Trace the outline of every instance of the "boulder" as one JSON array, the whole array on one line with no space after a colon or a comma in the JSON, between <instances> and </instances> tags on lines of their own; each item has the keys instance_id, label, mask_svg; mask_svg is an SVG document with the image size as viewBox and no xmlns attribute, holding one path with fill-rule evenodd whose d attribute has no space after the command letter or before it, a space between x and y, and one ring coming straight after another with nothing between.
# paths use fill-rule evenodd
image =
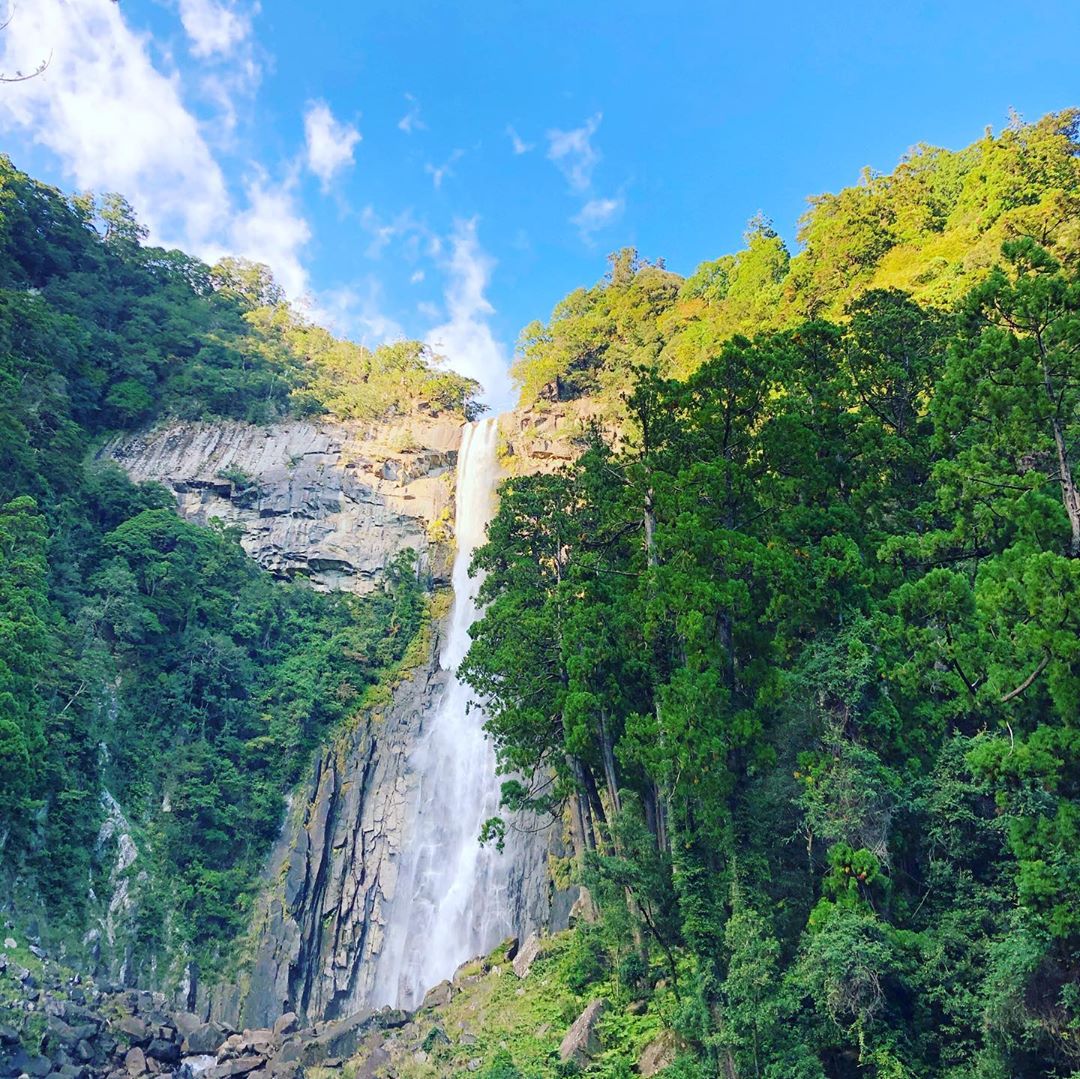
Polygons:
<instances>
[{"instance_id":1,"label":"boulder","mask_svg":"<svg viewBox=\"0 0 1080 1079\"><path fill-rule=\"evenodd\" d=\"M198 1016L191 1012L183 1011L172 1016L172 1021L181 1041L185 1038L193 1031L203 1025L203 1020Z\"/></svg>"},{"instance_id":2,"label":"boulder","mask_svg":"<svg viewBox=\"0 0 1080 1079\"><path fill-rule=\"evenodd\" d=\"M157 1038L150 1042L149 1046L146 1050L146 1055L162 1063L171 1065L179 1062L181 1058L181 1046L173 1041Z\"/></svg>"},{"instance_id":3,"label":"boulder","mask_svg":"<svg viewBox=\"0 0 1080 1079\"><path fill-rule=\"evenodd\" d=\"M128 1074L134 1078L143 1075L148 1071L146 1058L142 1049L136 1046L130 1049L126 1054L124 1058L124 1066Z\"/></svg>"},{"instance_id":4,"label":"boulder","mask_svg":"<svg viewBox=\"0 0 1080 1079\"><path fill-rule=\"evenodd\" d=\"M145 1022L135 1015L126 1015L117 1022L116 1029L128 1036L135 1045L145 1045L151 1040L149 1031Z\"/></svg>"},{"instance_id":5,"label":"boulder","mask_svg":"<svg viewBox=\"0 0 1080 1079\"><path fill-rule=\"evenodd\" d=\"M218 1049L217 1057L219 1062L221 1062L235 1058L241 1055L245 1041L243 1034L234 1034L225 1039Z\"/></svg>"},{"instance_id":6,"label":"boulder","mask_svg":"<svg viewBox=\"0 0 1080 1079\"><path fill-rule=\"evenodd\" d=\"M593 924L599 920L599 911L589 890L581 886L579 893L572 906L569 913L569 925L573 926L580 923Z\"/></svg>"},{"instance_id":7,"label":"boulder","mask_svg":"<svg viewBox=\"0 0 1080 1079\"><path fill-rule=\"evenodd\" d=\"M571 1061L583 1068L602 1049L596 1027L606 1008L606 1001L598 999L589 1003L570 1028L562 1041L559 1051L560 1058L564 1063Z\"/></svg>"},{"instance_id":8,"label":"boulder","mask_svg":"<svg viewBox=\"0 0 1080 1079\"><path fill-rule=\"evenodd\" d=\"M244 1052L253 1052L268 1056L280 1045L280 1039L276 1037L274 1031L268 1028L261 1028L253 1030L244 1030L242 1048Z\"/></svg>"},{"instance_id":9,"label":"boulder","mask_svg":"<svg viewBox=\"0 0 1080 1079\"><path fill-rule=\"evenodd\" d=\"M665 1030L645 1047L638 1062L637 1069L642 1079L649 1079L673 1064L680 1051L684 1048L684 1043L673 1030Z\"/></svg>"},{"instance_id":10,"label":"boulder","mask_svg":"<svg viewBox=\"0 0 1080 1079\"><path fill-rule=\"evenodd\" d=\"M38 1055L32 1056L27 1055L23 1050L19 1050L15 1055L13 1062L22 1072L34 1079L44 1079L52 1070L52 1063L47 1057Z\"/></svg>"},{"instance_id":11,"label":"boulder","mask_svg":"<svg viewBox=\"0 0 1080 1079\"><path fill-rule=\"evenodd\" d=\"M449 1003L452 998L453 992L450 980L445 980L427 991L422 1002L421 1008L426 1009L445 1005Z\"/></svg>"},{"instance_id":12,"label":"boulder","mask_svg":"<svg viewBox=\"0 0 1080 1079\"><path fill-rule=\"evenodd\" d=\"M47 1018L46 1033L46 1038L49 1048L62 1047L66 1049L71 1048L81 1039L73 1027L57 1016L52 1015Z\"/></svg>"},{"instance_id":13,"label":"boulder","mask_svg":"<svg viewBox=\"0 0 1080 1079\"><path fill-rule=\"evenodd\" d=\"M183 1043L183 1052L189 1055L216 1054L226 1038L226 1031L221 1025L215 1022L209 1022L200 1025L185 1035Z\"/></svg>"},{"instance_id":14,"label":"boulder","mask_svg":"<svg viewBox=\"0 0 1080 1079\"><path fill-rule=\"evenodd\" d=\"M542 949L541 940L537 934L533 933L528 936L513 960L513 969L519 979L526 978L535 960L540 954Z\"/></svg>"},{"instance_id":15,"label":"boulder","mask_svg":"<svg viewBox=\"0 0 1080 1079\"><path fill-rule=\"evenodd\" d=\"M276 1058L270 1061L268 1070L272 1079L303 1079L303 1068L298 1060L283 1060Z\"/></svg>"},{"instance_id":16,"label":"boulder","mask_svg":"<svg viewBox=\"0 0 1080 1079\"><path fill-rule=\"evenodd\" d=\"M451 981L453 985L471 984L476 982L485 973L490 969L486 956L476 956L460 964L453 974Z\"/></svg>"},{"instance_id":17,"label":"boulder","mask_svg":"<svg viewBox=\"0 0 1080 1079\"><path fill-rule=\"evenodd\" d=\"M217 1065L204 1073L206 1079L229 1079L234 1076L246 1075L262 1067L266 1061L265 1057L252 1054L231 1059Z\"/></svg>"},{"instance_id":18,"label":"boulder","mask_svg":"<svg viewBox=\"0 0 1080 1079\"><path fill-rule=\"evenodd\" d=\"M282 1038L286 1037L296 1032L299 1028L299 1020L297 1014L291 1011L283 1014L275 1021L273 1028L274 1034Z\"/></svg>"}]
</instances>

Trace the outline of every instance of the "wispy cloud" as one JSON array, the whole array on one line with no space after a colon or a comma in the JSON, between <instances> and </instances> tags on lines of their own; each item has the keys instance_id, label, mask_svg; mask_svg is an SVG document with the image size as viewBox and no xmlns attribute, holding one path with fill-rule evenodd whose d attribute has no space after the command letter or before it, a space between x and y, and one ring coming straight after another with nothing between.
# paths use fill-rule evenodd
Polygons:
<instances>
[{"instance_id":1,"label":"wispy cloud","mask_svg":"<svg viewBox=\"0 0 1080 1079\"><path fill-rule=\"evenodd\" d=\"M489 321L496 311L486 296L495 262L480 245L477 232L477 219L457 221L450 239L450 256L446 266L447 280L444 296L447 319L426 334L426 341L434 352L445 357L452 368L469 377L476 379L484 386L489 401L497 407L510 404L510 388L506 352L494 335Z\"/></svg>"},{"instance_id":2,"label":"wispy cloud","mask_svg":"<svg viewBox=\"0 0 1080 1079\"><path fill-rule=\"evenodd\" d=\"M251 19L258 11L258 3L247 7L228 0L179 0L179 8L182 25L190 40L192 54L198 57L224 56L249 37L251 30Z\"/></svg>"},{"instance_id":3,"label":"wispy cloud","mask_svg":"<svg viewBox=\"0 0 1080 1079\"><path fill-rule=\"evenodd\" d=\"M307 162L308 167L320 180L324 190L328 189L335 175L354 163L354 151L362 136L355 126L336 120L327 104L323 101L309 102L304 118Z\"/></svg>"},{"instance_id":4,"label":"wispy cloud","mask_svg":"<svg viewBox=\"0 0 1080 1079\"><path fill-rule=\"evenodd\" d=\"M556 129L547 132L548 146L547 158L554 163L566 179L572 192L582 201L577 212L570 217L570 222L576 227L583 242L591 245L597 232L616 221L625 209L625 198L621 193L615 196L603 196L596 193L593 186L593 174L602 157L600 150L592 142L602 120L602 113L597 112L578 127L567 131Z\"/></svg>"},{"instance_id":5,"label":"wispy cloud","mask_svg":"<svg viewBox=\"0 0 1080 1079\"><path fill-rule=\"evenodd\" d=\"M425 164L425 171L432 176L433 184L436 190L440 189L445 178L454 175L453 165L464 156L464 151L460 149L455 149L447 160L440 166L436 166L430 163Z\"/></svg>"},{"instance_id":6,"label":"wispy cloud","mask_svg":"<svg viewBox=\"0 0 1080 1079\"><path fill-rule=\"evenodd\" d=\"M0 129L21 131L54 154L80 189L120 190L130 199L157 242L180 243L200 252L227 231L229 198L223 173L206 144L197 121L182 102L178 80L155 69L146 40L126 27L119 5L88 0L38 0L21 8L0 38L0 69L14 69L28 57L52 53L52 63L40 77L6 87L0 98Z\"/></svg>"},{"instance_id":7,"label":"wispy cloud","mask_svg":"<svg viewBox=\"0 0 1080 1079\"><path fill-rule=\"evenodd\" d=\"M535 148L535 144L525 142L520 136L512 125L507 125L506 132L511 141L514 155L522 155L529 152Z\"/></svg>"},{"instance_id":8,"label":"wispy cloud","mask_svg":"<svg viewBox=\"0 0 1080 1079\"><path fill-rule=\"evenodd\" d=\"M601 197L589 199L575 216L571 218L572 223L577 226L582 239L587 243L591 243L595 233L615 221L621 214L625 207L625 199L621 195L615 198L607 198Z\"/></svg>"},{"instance_id":9,"label":"wispy cloud","mask_svg":"<svg viewBox=\"0 0 1080 1079\"><path fill-rule=\"evenodd\" d=\"M268 263L291 298L298 299L308 290L308 276L301 257L312 231L295 201L293 177L276 184L262 171L245 185L244 200L236 206L219 164L203 136L198 122L182 101L179 77L154 67L146 39L128 28L118 5L97 0L41 0L20 10L0 40L0 65L12 66L9 58L37 53L44 41L53 49L53 63L40 77L8 87L11 92L0 95L0 129L22 131L53 154L78 188L102 191L119 190L129 198L156 243L180 246L211 261L227 252Z\"/></svg>"},{"instance_id":10,"label":"wispy cloud","mask_svg":"<svg viewBox=\"0 0 1080 1079\"><path fill-rule=\"evenodd\" d=\"M338 334L358 341L370 347L401 339L405 336L404 330L396 320L384 312L385 303L381 284L375 277L368 277L360 282L321 293L309 312L315 320Z\"/></svg>"},{"instance_id":11,"label":"wispy cloud","mask_svg":"<svg viewBox=\"0 0 1080 1079\"><path fill-rule=\"evenodd\" d=\"M400 255L407 260L415 260L419 255L420 243L429 236L428 228L416 220L411 208L406 209L390 219L383 218L372 205L367 205L360 214L360 225L372 237L364 253L368 258L376 259L380 258L385 249L395 240L400 241Z\"/></svg>"},{"instance_id":12,"label":"wispy cloud","mask_svg":"<svg viewBox=\"0 0 1080 1079\"><path fill-rule=\"evenodd\" d=\"M419 268L418 270L414 271L409 280L411 284L415 285L421 283L425 280L425 272Z\"/></svg>"},{"instance_id":13,"label":"wispy cloud","mask_svg":"<svg viewBox=\"0 0 1080 1079\"><path fill-rule=\"evenodd\" d=\"M579 127L568 131L554 129L547 132L548 146L548 157L557 167L575 192L586 192L591 185L593 172L602 155L591 141L601 123L602 115L599 111Z\"/></svg>"},{"instance_id":14,"label":"wispy cloud","mask_svg":"<svg viewBox=\"0 0 1080 1079\"><path fill-rule=\"evenodd\" d=\"M279 282L291 298L298 299L306 295L309 281L308 274L301 257L304 248L311 239L311 228L298 208L295 198L295 179L291 178L275 184L265 175L261 174L248 183L246 191L248 206L234 221L229 236L235 253L270 266Z\"/></svg>"},{"instance_id":15,"label":"wispy cloud","mask_svg":"<svg viewBox=\"0 0 1080 1079\"><path fill-rule=\"evenodd\" d=\"M397 127L407 134L411 134L415 131L426 129L426 124L421 120L419 102L411 93L407 93L403 96L409 104L408 110L398 122Z\"/></svg>"}]
</instances>

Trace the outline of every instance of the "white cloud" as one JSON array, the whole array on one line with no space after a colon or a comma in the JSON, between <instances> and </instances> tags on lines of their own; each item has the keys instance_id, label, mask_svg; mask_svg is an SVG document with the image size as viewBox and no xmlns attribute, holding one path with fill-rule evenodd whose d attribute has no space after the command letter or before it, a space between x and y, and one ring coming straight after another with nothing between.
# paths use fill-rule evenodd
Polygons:
<instances>
[{"instance_id":1,"label":"white cloud","mask_svg":"<svg viewBox=\"0 0 1080 1079\"><path fill-rule=\"evenodd\" d=\"M570 131L552 130L547 133L549 147L547 156L560 170L574 191L584 192L591 186L592 174L602 155L592 144L591 139L598 129L602 119L602 113L596 113L581 126Z\"/></svg>"},{"instance_id":2,"label":"white cloud","mask_svg":"<svg viewBox=\"0 0 1080 1079\"><path fill-rule=\"evenodd\" d=\"M222 234L228 221L229 199L224 178L200 131L198 123L182 102L178 79L158 71L150 58L147 41L126 27L118 4L89 0L39 0L21 7L0 38L0 70L11 70L33 64L38 57L52 53L50 68L37 78L5 87L0 99L0 129L19 130L56 155L77 188L120 191L126 195L150 230L153 242L178 243L199 252Z\"/></svg>"},{"instance_id":3,"label":"white cloud","mask_svg":"<svg viewBox=\"0 0 1080 1079\"><path fill-rule=\"evenodd\" d=\"M506 133L511 140L514 155L521 155L529 152L535 148L535 144L527 143L522 139L512 125L508 125L506 129Z\"/></svg>"},{"instance_id":4,"label":"white cloud","mask_svg":"<svg viewBox=\"0 0 1080 1079\"><path fill-rule=\"evenodd\" d=\"M613 222L622 212L625 206L625 200L620 196L616 198L591 198L571 220L578 228L583 240L591 242L593 234Z\"/></svg>"},{"instance_id":5,"label":"white cloud","mask_svg":"<svg viewBox=\"0 0 1080 1079\"><path fill-rule=\"evenodd\" d=\"M397 127L406 134L411 134L415 131L426 129L426 124L420 119L420 107L415 97L407 92L404 97L410 104L406 113L398 122Z\"/></svg>"},{"instance_id":6,"label":"white cloud","mask_svg":"<svg viewBox=\"0 0 1080 1079\"><path fill-rule=\"evenodd\" d=\"M179 0L181 22L190 40L192 54L198 57L225 56L247 39L251 31L251 16L259 9L257 4L251 9L245 10L229 0Z\"/></svg>"},{"instance_id":7,"label":"white cloud","mask_svg":"<svg viewBox=\"0 0 1080 1079\"><path fill-rule=\"evenodd\" d=\"M374 278L368 278L359 284L347 286L322 293L309 313L318 322L337 334L356 340L370 347L404 338L404 330L397 321L383 313L382 285Z\"/></svg>"},{"instance_id":8,"label":"white cloud","mask_svg":"<svg viewBox=\"0 0 1080 1079\"><path fill-rule=\"evenodd\" d=\"M277 281L291 298L300 299L308 292L308 274L301 259L301 252L311 238L311 230L307 221L298 211L293 193L294 181L273 185L264 174L259 176L247 184L248 208L236 218L229 233L230 246L233 253L270 266Z\"/></svg>"},{"instance_id":9,"label":"white cloud","mask_svg":"<svg viewBox=\"0 0 1080 1079\"><path fill-rule=\"evenodd\" d=\"M325 101L309 102L304 119L307 161L308 168L320 179L324 190L328 188L334 176L343 169L354 164L354 150L362 135L353 125L336 120Z\"/></svg>"},{"instance_id":10,"label":"white cloud","mask_svg":"<svg viewBox=\"0 0 1080 1079\"><path fill-rule=\"evenodd\" d=\"M410 284L416 285L423 282L425 278L425 271L418 269L410 276Z\"/></svg>"},{"instance_id":11,"label":"white cloud","mask_svg":"<svg viewBox=\"0 0 1080 1079\"><path fill-rule=\"evenodd\" d=\"M430 330L425 339L434 352L445 357L450 367L462 374L478 380L484 386L488 400L496 407L506 407L510 401L510 387L506 352L495 338L488 319L496 312L485 295L495 262L479 245L476 218L466 221L458 221L450 238L451 255L447 266L448 276L444 296L447 315L446 321Z\"/></svg>"},{"instance_id":12,"label":"white cloud","mask_svg":"<svg viewBox=\"0 0 1080 1079\"><path fill-rule=\"evenodd\" d=\"M235 207L222 171L191 112L183 103L178 75L160 72L151 61L147 41L126 26L118 5L97 0L40 0L21 9L0 39L0 69L17 67L19 58L51 48L54 60L40 77L7 87L0 97L0 130L21 132L52 153L78 189L123 192L150 230L150 242L178 246L211 261L228 252L267 263L291 298L300 299L309 283L300 255L312 233L292 198L292 180L274 187L263 173L246 185L246 208Z\"/></svg>"},{"instance_id":13,"label":"white cloud","mask_svg":"<svg viewBox=\"0 0 1080 1079\"><path fill-rule=\"evenodd\" d=\"M432 176L434 186L436 190L440 189L443 181L446 177L454 175L453 166L464 155L464 151L460 149L455 149L447 160L440 166L436 166L430 163L425 164L425 171Z\"/></svg>"}]
</instances>

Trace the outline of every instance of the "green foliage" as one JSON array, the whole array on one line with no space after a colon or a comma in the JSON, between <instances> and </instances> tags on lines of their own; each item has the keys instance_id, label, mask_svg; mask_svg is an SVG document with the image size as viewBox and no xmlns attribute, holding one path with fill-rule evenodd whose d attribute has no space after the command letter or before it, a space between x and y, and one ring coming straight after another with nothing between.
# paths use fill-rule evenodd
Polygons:
<instances>
[{"instance_id":1,"label":"green foliage","mask_svg":"<svg viewBox=\"0 0 1080 1079\"><path fill-rule=\"evenodd\" d=\"M921 152L897 172L817 205L808 224L807 248L786 271L765 223L756 223L747 256L711 264L682 287L680 302L733 310L743 274L758 282L742 304L774 282L784 297L761 302L816 316L752 338L703 333L678 363L657 347L655 310L635 308L644 325L615 323L642 275L661 272L622 257L598 291L574 294L535 338L532 359L554 362L561 392L606 392L629 377L618 449L588 433L578 460L557 475L508 479L485 546L476 555L488 604L463 670L490 702L490 729L507 772L503 806L565 814L583 877L601 908L598 925L581 928L565 976L575 990L612 978L623 1000L669 1001L668 1018L688 1041L680 1068L721 1076L1072 1076L1079 1065L1080 747L1080 555L1075 477L1080 436L1080 291L1075 269L1075 212L1066 218L1055 254L1026 237L1003 243L998 266L970 264L975 284L948 314L876 284L894 251L960 230L973 244L1070 202L1076 159L1071 118L1012 128L962 156ZM939 280L924 295L955 297Z\"/></svg>"},{"instance_id":2,"label":"green foliage","mask_svg":"<svg viewBox=\"0 0 1080 1079\"><path fill-rule=\"evenodd\" d=\"M793 256L760 213L749 223L742 251L704 263L685 280L626 251L612 257L613 269L599 286L575 291L556 307L547 325L535 321L522 332L514 373L524 405L542 398L564 399L585 394L599 395L611 412L620 411L620 393L633 382L633 366L657 363L666 374L685 379L735 336L785 329L812 318L839 318L869 290L902 290L927 307L951 307L989 272L1004 242L1030 236L1061 260L1074 261L1080 249L1078 111L1066 110L1027 125L1015 117L1005 130L956 152L920 144L887 176L865 171L856 186L812 198L798 236L802 249Z\"/></svg>"},{"instance_id":3,"label":"green foliage","mask_svg":"<svg viewBox=\"0 0 1080 1079\"><path fill-rule=\"evenodd\" d=\"M328 596L274 581L245 555L233 530L184 523L163 488L133 485L120 470L89 461L93 442L112 430L170 415L262 419L334 405L318 395L331 355L365 352L304 323L288 307L266 268L231 259L212 269L182 254L141 246L146 234L122 197L69 199L23 175L5 158L0 160L0 618L0 891L36 887L56 938L83 939L90 892L108 902L113 850L96 842L109 793L131 823L141 860L127 873L139 916L129 958L133 974L182 953L211 969L245 921L265 857L280 826L286 794L327 732L361 705L366 690L405 655L425 616L424 596L411 555L399 557L369 597ZM415 408L465 414L475 386L440 370L417 345L364 355L368 419ZM339 388L362 376L346 366L336 375ZM240 488L250 479L235 473L227 477Z\"/></svg>"}]
</instances>

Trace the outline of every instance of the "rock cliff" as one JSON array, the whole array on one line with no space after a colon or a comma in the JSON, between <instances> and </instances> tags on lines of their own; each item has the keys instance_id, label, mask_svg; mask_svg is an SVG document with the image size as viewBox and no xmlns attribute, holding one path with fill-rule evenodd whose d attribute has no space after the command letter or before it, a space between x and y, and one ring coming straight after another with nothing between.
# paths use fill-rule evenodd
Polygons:
<instances>
[{"instance_id":1,"label":"rock cliff","mask_svg":"<svg viewBox=\"0 0 1080 1079\"><path fill-rule=\"evenodd\" d=\"M518 475L555 472L578 457L582 451L584 439L590 427L599 426L612 444L619 443L619 428L602 406L589 398L564 402L541 401L500 416L500 461L507 474Z\"/></svg>"},{"instance_id":2,"label":"rock cliff","mask_svg":"<svg viewBox=\"0 0 1080 1079\"><path fill-rule=\"evenodd\" d=\"M437 707L447 677L438 664L439 634L434 630L426 642L422 662L395 686L385 706L367 712L317 759L307 786L299 791L268 870L269 887L262 898L252 931L253 959L239 979L199 991L197 1010L231 1026L267 1026L286 1011L295 1011L309 1023L355 1014L366 1006L384 933L386 914L394 897L400 853L409 840L410 805L417 792L409 760L416 741ZM515 869L511 886L517 927L522 932L548 923L566 904L554 892L547 872L546 849L541 843Z\"/></svg>"},{"instance_id":3,"label":"rock cliff","mask_svg":"<svg viewBox=\"0 0 1080 1079\"><path fill-rule=\"evenodd\" d=\"M115 461L137 481L158 481L174 493L181 514L202 524L214 517L243 528L243 547L270 572L285 578L306 577L315 588L363 592L373 587L379 572L399 550L416 549L437 581L446 576L445 550L433 549L431 540L450 515L453 491L453 468L462 428L453 420L421 419L369 426L324 420L293 421L261 427L232 421L167 424L108 442L97 457Z\"/></svg>"},{"instance_id":4,"label":"rock cliff","mask_svg":"<svg viewBox=\"0 0 1080 1079\"><path fill-rule=\"evenodd\" d=\"M409 808L417 792L409 762L415 743L438 704L446 679L438 663L439 629L437 618L413 668L401 677L380 705L365 711L317 756L308 781L295 794L273 855L249 936L228 983L201 984L189 969L177 1004L236 1028L266 1026L289 1010L314 1023L349 1015L365 1007L382 942L386 913L395 893L399 855L408 839ZM294 421L261 427L236 422L173 423L108 443L97 456L121 465L135 480L160 482L175 494L181 514L200 523L216 517L243 528L243 547L268 570L284 578L302 578L318 589L368 590L397 551L417 549L436 586L449 578L455 464L462 431L457 423L422 417L403 423L365 426L324 420ZM573 440L582 420L559 415L516 413L503 418L504 464L519 472L549 470L577 455ZM515 870L511 886L517 932L565 924L570 898L554 890L548 872L546 842L536 842Z\"/></svg>"}]
</instances>

